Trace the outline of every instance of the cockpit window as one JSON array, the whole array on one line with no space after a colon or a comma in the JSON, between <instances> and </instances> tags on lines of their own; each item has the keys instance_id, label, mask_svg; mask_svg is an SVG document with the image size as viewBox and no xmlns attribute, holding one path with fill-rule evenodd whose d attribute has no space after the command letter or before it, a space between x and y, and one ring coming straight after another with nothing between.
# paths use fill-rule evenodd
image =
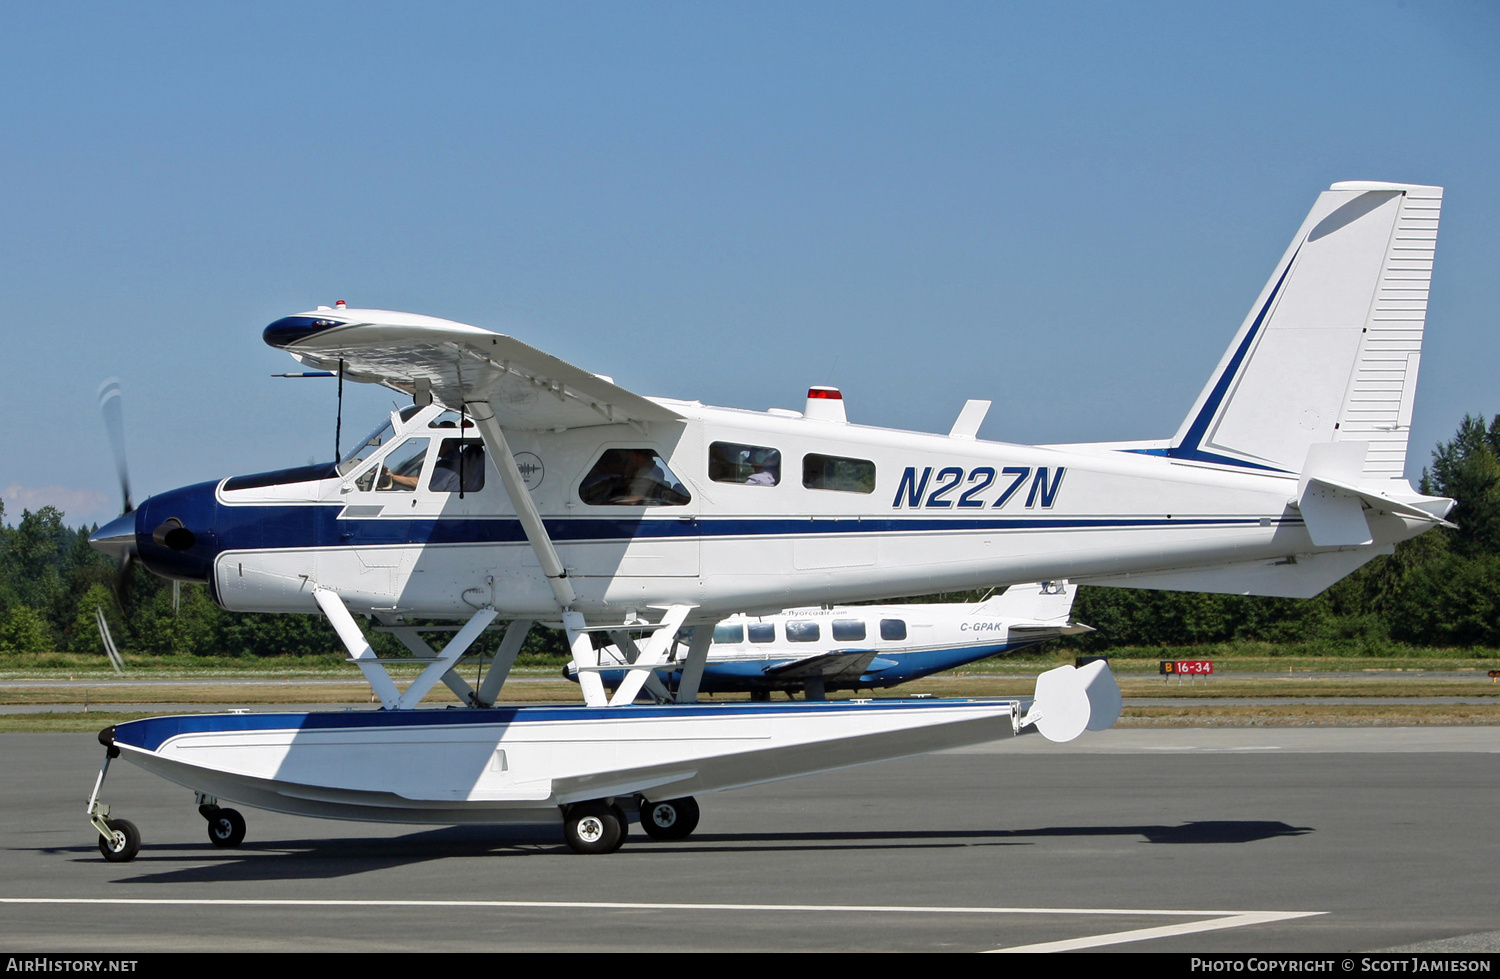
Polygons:
<instances>
[{"instance_id":1,"label":"cockpit window","mask_svg":"<svg viewBox=\"0 0 1500 979\"><path fill-rule=\"evenodd\" d=\"M393 432L392 424L388 421L379 427L340 460L338 467L339 474L345 475L357 469L362 462L389 442Z\"/></svg>"},{"instance_id":2,"label":"cockpit window","mask_svg":"<svg viewBox=\"0 0 1500 979\"><path fill-rule=\"evenodd\" d=\"M781 453L774 448L714 441L709 447L709 478L716 482L771 486L779 484L781 467Z\"/></svg>"},{"instance_id":3,"label":"cockpit window","mask_svg":"<svg viewBox=\"0 0 1500 979\"><path fill-rule=\"evenodd\" d=\"M339 475L346 475L358 469L361 463L385 445L389 444L394 433L393 424L387 420L339 460L338 469ZM401 408L398 416L404 424L422 408L414 404Z\"/></svg>"},{"instance_id":4,"label":"cockpit window","mask_svg":"<svg viewBox=\"0 0 1500 979\"><path fill-rule=\"evenodd\" d=\"M442 492L475 492L483 489L485 482L485 457L482 439L443 439L428 486L431 491Z\"/></svg>"},{"instance_id":5,"label":"cockpit window","mask_svg":"<svg viewBox=\"0 0 1500 979\"><path fill-rule=\"evenodd\" d=\"M691 502L691 495L652 448L627 448L606 450L580 484L579 497L587 505L674 506Z\"/></svg>"},{"instance_id":6,"label":"cockpit window","mask_svg":"<svg viewBox=\"0 0 1500 979\"><path fill-rule=\"evenodd\" d=\"M417 487L430 442L427 437L409 439L401 444L356 480L356 488L365 491L373 489L380 491L413 492Z\"/></svg>"}]
</instances>

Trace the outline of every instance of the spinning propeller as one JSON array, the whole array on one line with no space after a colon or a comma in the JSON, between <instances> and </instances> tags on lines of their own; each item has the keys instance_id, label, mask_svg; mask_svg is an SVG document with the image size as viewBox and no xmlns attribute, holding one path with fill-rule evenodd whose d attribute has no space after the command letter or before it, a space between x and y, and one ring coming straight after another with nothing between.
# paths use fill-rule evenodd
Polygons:
<instances>
[{"instance_id":1,"label":"spinning propeller","mask_svg":"<svg viewBox=\"0 0 1500 979\"><path fill-rule=\"evenodd\" d=\"M137 555L135 539L135 519L125 455L123 413L121 403L121 388L118 378L108 378L99 388L99 404L115 460L122 495L123 509L121 515L95 531L89 538L90 546L116 558L119 563L114 582L114 589L123 609L127 595L132 568Z\"/></svg>"}]
</instances>

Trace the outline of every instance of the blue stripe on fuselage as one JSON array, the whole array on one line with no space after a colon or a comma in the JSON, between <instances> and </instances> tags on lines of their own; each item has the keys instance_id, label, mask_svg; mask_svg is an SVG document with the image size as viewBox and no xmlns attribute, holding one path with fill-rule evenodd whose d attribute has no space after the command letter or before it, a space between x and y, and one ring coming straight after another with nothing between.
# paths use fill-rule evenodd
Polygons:
<instances>
[{"instance_id":1,"label":"blue stripe on fuselage","mask_svg":"<svg viewBox=\"0 0 1500 979\"><path fill-rule=\"evenodd\" d=\"M925 516L880 518L784 517L668 518L544 518L545 529L555 543L626 541L638 539L819 536L857 534L922 533L946 531L1008 531L1180 526L1251 526L1259 524L1260 516L1185 518L1148 517L1061 517L1047 516L998 518ZM527 540L519 521L513 517L479 518L471 517L336 519L343 506L299 506L271 505L220 507L215 536L224 550L273 548L423 544L522 543Z\"/></svg>"}]
</instances>

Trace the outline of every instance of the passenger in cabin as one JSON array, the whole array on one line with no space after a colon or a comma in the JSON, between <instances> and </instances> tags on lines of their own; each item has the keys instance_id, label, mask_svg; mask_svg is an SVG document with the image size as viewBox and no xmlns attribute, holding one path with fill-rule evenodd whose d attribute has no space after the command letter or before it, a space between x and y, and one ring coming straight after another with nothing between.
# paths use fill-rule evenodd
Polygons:
<instances>
[{"instance_id":1,"label":"passenger in cabin","mask_svg":"<svg viewBox=\"0 0 1500 979\"><path fill-rule=\"evenodd\" d=\"M442 444L442 448L429 483L429 490L436 492L475 492L483 489L485 478L484 448L480 440L446 439Z\"/></svg>"},{"instance_id":2,"label":"passenger in cabin","mask_svg":"<svg viewBox=\"0 0 1500 979\"><path fill-rule=\"evenodd\" d=\"M607 450L584 479L579 490L580 500L591 505L681 505L690 501L691 496L669 471L656 453L651 449L627 448Z\"/></svg>"}]
</instances>

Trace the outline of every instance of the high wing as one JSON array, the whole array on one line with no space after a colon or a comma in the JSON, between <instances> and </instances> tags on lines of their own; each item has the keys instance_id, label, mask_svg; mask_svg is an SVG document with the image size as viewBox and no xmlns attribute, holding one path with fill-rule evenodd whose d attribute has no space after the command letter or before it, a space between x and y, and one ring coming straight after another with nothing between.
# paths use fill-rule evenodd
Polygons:
<instances>
[{"instance_id":1,"label":"high wing","mask_svg":"<svg viewBox=\"0 0 1500 979\"><path fill-rule=\"evenodd\" d=\"M264 330L265 343L286 351L303 364L342 373L350 380L382 384L411 396L420 405L428 398L453 410L478 401L487 401L502 428L520 431L539 431L635 422L672 422L682 418L676 412L509 336L439 318L385 310L324 308L278 319Z\"/></svg>"}]
</instances>

